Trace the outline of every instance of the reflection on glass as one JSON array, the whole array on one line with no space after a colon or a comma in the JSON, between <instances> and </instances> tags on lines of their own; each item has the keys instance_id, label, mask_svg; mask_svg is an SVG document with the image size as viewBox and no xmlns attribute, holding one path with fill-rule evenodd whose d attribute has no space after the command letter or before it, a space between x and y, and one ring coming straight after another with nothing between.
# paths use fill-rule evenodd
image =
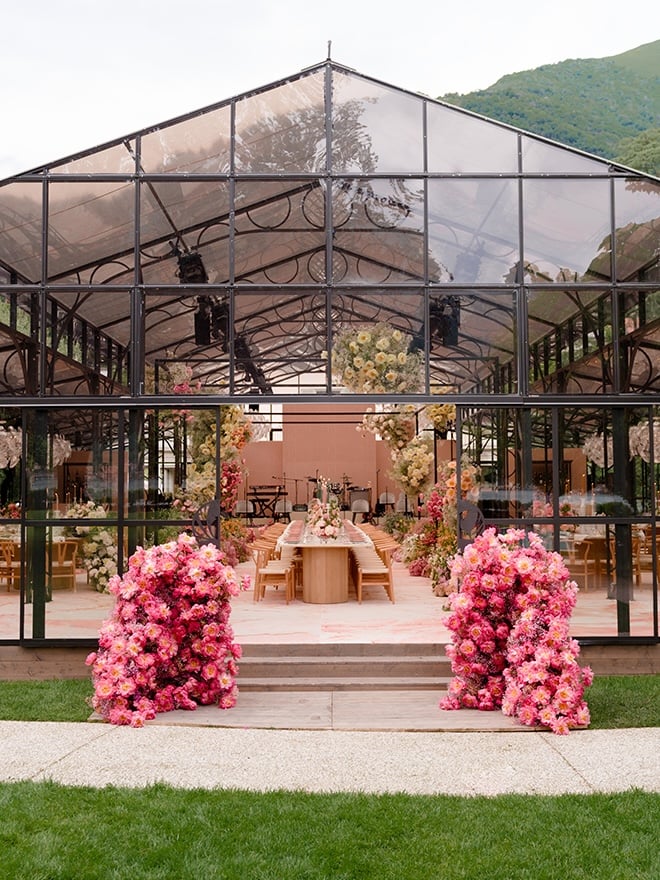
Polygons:
<instances>
[{"instance_id":1,"label":"reflection on glass","mask_svg":"<svg viewBox=\"0 0 660 880\"><path fill-rule=\"evenodd\" d=\"M134 185L129 182L102 182L89 180L85 182L53 182L49 190L49 224L48 239L49 259L49 277L58 279L58 283L70 279L72 283L85 283L127 284L133 280L134 218ZM84 228L85 234L81 239L80 232Z\"/></svg>"},{"instance_id":2,"label":"reflection on glass","mask_svg":"<svg viewBox=\"0 0 660 880\"><path fill-rule=\"evenodd\" d=\"M20 279L24 279L29 283L35 283L41 280L42 222L42 197L43 191L41 182L13 182L0 189L0 251L7 256L3 261L10 263Z\"/></svg>"},{"instance_id":3,"label":"reflection on glass","mask_svg":"<svg viewBox=\"0 0 660 880\"><path fill-rule=\"evenodd\" d=\"M454 108L439 106L429 102L427 106L428 168L430 172L459 173L485 173L489 172L514 173L518 171L517 144L517 133L495 123L473 117Z\"/></svg>"},{"instance_id":4,"label":"reflection on glass","mask_svg":"<svg viewBox=\"0 0 660 880\"><path fill-rule=\"evenodd\" d=\"M424 167L422 127L424 101L419 98L366 80L358 76L348 75L334 71L333 76L333 141L332 164L335 172L418 172Z\"/></svg>"},{"instance_id":5,"label":"reflection on glass","mask_svg":"<svg viewBox=\"0 0 660 880\"><path fill-rule=\"evenodd\" d=\"M611 277L607 239L610 232L610 204L609 185L606 180L550 179L527 179L523 181L524 254L525 280L529 283L565 282L603 279Z\"/></svg>"},{"instance_id":6,"label":"reflection on glass","mask_svg":"<svg viewBox=\"0 0 660 880\"><path fill-rule=\"evenodd\" d=\"M140 161L142 169L147 173L227 173L230 168L230 132L231 106L226 106L203 113L168 126L163 126L142 136Z\"/></svg>"},{"instance_id":7,"label":"reflection on glass","mask_svg":"<svg viewBox=\"0 0 660 880\"><path fill-rule=\"evenodd\" d=\"M516 267L519 261L518 226L518 193L516 180L429 180L429 247L438 268L431 269L432 281L483 282L498 283L515 281Z\"/></svg>"},{"instance_id":8,"label":"reflection on glass","mask_svg":"<svg viewBox=\"0 0 660 880\"><path fill-rule=\"evenodd\" d=\"M324 72L315 73L258 94L251 95L236 101L236 138L235 167L237 172L288 173L323 171L325 166Z\"/></svg>"}]
</instances>

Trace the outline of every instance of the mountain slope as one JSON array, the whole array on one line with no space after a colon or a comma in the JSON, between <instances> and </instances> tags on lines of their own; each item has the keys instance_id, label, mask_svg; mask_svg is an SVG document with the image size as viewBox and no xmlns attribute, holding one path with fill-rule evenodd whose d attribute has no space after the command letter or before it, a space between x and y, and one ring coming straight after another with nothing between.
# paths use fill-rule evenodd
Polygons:
<instances>
[{"instance_id":1,"label":"mountain slope","mask_svg":"<svg viewBox=\"0 0 660 880\"><path fill-rule=\"evenodd\" d=\"M616 56L600 59L573 59L505 76L487 89L462 95L451 93L439 97L444 101L605 158L617 156L621 142L658 126L660 119L660 39Z\"/></svg>"}]
</instances>

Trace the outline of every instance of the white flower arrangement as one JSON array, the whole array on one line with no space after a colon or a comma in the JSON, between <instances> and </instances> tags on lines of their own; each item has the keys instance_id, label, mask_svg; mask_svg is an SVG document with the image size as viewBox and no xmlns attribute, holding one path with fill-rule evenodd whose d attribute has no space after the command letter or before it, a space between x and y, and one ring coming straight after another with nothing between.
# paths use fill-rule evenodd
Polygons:
<instances>
[{"instance_id":1,"label":"white flower arrangement","mask_svg":"<svg viewBox=\"0 0 660 880\"><path fill-rule=\"evenodd\" d=\"M350 329L336 337L332 353L332 374L347 388L355 392L374 393L394 393L416 392L421 390L423 375L421 354L410 350L411 336L384 323Z\"/></svg>"},{"instance_id":2,"label":"white flower arrangement","mask_svg":"<svg viewBox=\"0 0 660 880\"><path fill-rule=\"evenodd\" d=\"M434 455L433 442L429 437L416 436L400 453L392 452L392 457L394 464L392 472L393 477L407 495L417 495L423 492L429 485L433 478Z\"/></svg>"},{"instance_id":3,"label":"white flower arrangement","mask_svg":"<svg viewBox=\"0 0 660 880\"><path fill-rule=\"evenodd\" d=\"M94 527L90 532L82 547L83 563L89 575L90 581L98 592L108 592L108 586L111 578L118 573L118 563L117 540L116 535L106 528L100 527Z\"/></svg>"}]
</instances>

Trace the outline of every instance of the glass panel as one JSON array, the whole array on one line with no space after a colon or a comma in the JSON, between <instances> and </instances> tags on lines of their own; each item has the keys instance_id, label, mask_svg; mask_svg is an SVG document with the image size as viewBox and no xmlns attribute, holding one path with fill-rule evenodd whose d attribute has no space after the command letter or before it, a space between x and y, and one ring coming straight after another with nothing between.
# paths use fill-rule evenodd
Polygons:
<instances>
[{"instance_id":1,"label":"glass panel","mask_svg":"<svg viewBox=\"0 0 660 880\"><path fill-rule=\"evenodd\" d=\"M128 393L128 348L130 341L130 298L128 292L113 288L103 292L60 291L48 301L47 328L49 350L47 354L44 392L61 396L84 394L97 395L124 395Z\"/></svg>"},{"instance_id":2,"label":"glass panel","mask_svg":"<svg viewBox=\"0 0 660 880\"><path fill-rule=\"evenodd\" d=\"M85 156L58 164L52 165L52 171L58 174L69 174L73 175L86 174L134 174L136 169L135 160L135 140L130 140L96 151Z\"/></svg>"},{"instance_id":3,"label":"glass panel","mask_svg":"<svg viewBox=\"0 0 660 880\"><path fill-rule=\"evenodd\" d=\"M333 95L332 126L333 130L332 163L334 172L375 173L418 172L424 169L423 142L423 100L392 88L376 84L358 76L348 75L334 71L333 76Z\"/></svg>"},{"instance_id":4,"label":"glass panel","mask_svg":"<svg viewBox=\"0 0 660 880\"><path fill-rule=\"evenodd\" d=\"M660 359L658 355L658 340L657 329L660 316L660 290L638 291L625 290L619 292L620 335L624 340L621 350L621 357L624 362L624 374L622 378L622 390L642 393L660 390Z\"/></svg>"},{"instance_id":5,"label":"glass panel","mask_svg":"<svg viewBox=\"0 0 660 880\"><path fill-rule=\"evenodd\" d=\"M493 283L511 282L515 277L515 268L519 261L518 226L518 186L515 180L435 180L429 181L429 227L430 279L434 281L482 282Z\"/></svg>"},{"instance_id":6,"label":"glass panel","mask_svg":"<svg viewBox=\"0 0 660 880\"><path fill-rule=\"evenodd\" d=\"M195 381L199 380L207 394L207 386L217 386L217 372L227 360L229 300L225 290L209 286L202 289L203 293L195 294L176 288L147 292L144 299L145 317L145 349L147 364L145 393L170 394L174 385L180 384L177 376L172 379L167 374L168 363L188 363L194 367Z\"/></svg>"},{"instance_id":7,"label":"glass panel","mask_svg":"<svg viewBox=\"0 0 660 880\"><path fill-rule=\"evenodd\" d=\"M606 160L580 154L560 144L554 144L523 135L521 138L523 163L522 167L523 173L539 173L543 174L560 173L601 173L605 175L608 173L608 164Z\"/></svg>"},{"instance_id":8,"label":"glass panel","mask_svg":"<svg viewBox=\"0 0 660 880\"><path fill-rule=\"evenodd\" d=\"M480 291L472 290L468 292L453 289L449 292L431 294L429 305L429 330L431 347L429 361L431 387L454 393L515 393L517 388L515 357L516 347L515 294L511 292Z\"/></svg>"},{"instance_id":9,"label":"glass panel","mask_svg":"<svg viewBox=\"0 0 660 880\"><path fill-rule=\"evenodd\" d=\"M15 182L0 187L0 250L1 262L16 274L17 278L27 283L38 283L41 277L42 186L40 182L32 183Z\"/></svg>"},{"instance_id":10,"label":"glass panel","mask_svg":"<svg viewBox=\"0 0 660 880\"><path fill-rule=\"evenodd\" d=\"M236 144L235 167L236 172L265 173L293 173L323 171L325 167L325 141L324 72L317 72L269 90L236 101Z\"/></svg>"},{"instance_id":11,"label":"glass panel","mask_svg":"<svg viewBox=\"0 0 660 880\"><path fill-rule=\"evenodd\" d=\"M228 105L184 120L169 126L163 126L142 136L141 143L141 166L146 173L159 173L174 172L190 174L199 173L228 173L230 169L230 135L231 107Z\"/></svg>"},{"instance_id":12,"label":"glass panel","mask_svg":"<svg viewBox=\"0 0 660 880\"><path fill-rule=\"evenodd\" d=\"M249 280L254 283L317 283L325 281L325 230L318 226L319 184L301 181L239 182L236 187L235 281Z\"/></svg>"},{"instance_id":13,"label":"glass panel","mask_svg":"<svg viewBox=\"0 0 660 880\"><path fill-rule=\"evenodd\" d=\"M229 276L229 185L222 182L175 182L143 184L141 194L141 225L140 232L142 277L146 284L172 284L178 277L177 250L182 253L197 252L202 258L209 282L225 282Z\"/></svg>"},{"instance_id":14,"label":"glass panel","mask_svg":"<svg viewBox=\"0 0 660 880\"><path fill-rule=\"evenodd\" d=\"M333 190L334 259L333 264L335 282L379 284L393 284L424 279L426 270L426 255L424 243L424 205L423 182L419 180L377 179L366 181L337 181ZM431 272L437 274L441 271L430 257Z\"/></svg>"},{"instance_id":15,"label":"glass panel","mask_svg":"<svg viewBox=\"0 0 660 880\"><path fill-rule=\"evenodd\" d=\"M427 102L428 153L428 172L457 173L495 172L514 173L518 171L517 145L517 133L498 125L473 117L454 108L441 106Z\"/></svg>"},{"instance_id":16,"label":"glass panel","mask_svg":"<svg viewBox=\"0 0 660 880\"><path fill-rule=\"evenodd\" d=\"M535 393L597 393L607 390L611 391L613 386L612 340L613 336L611 298L609 292L594 290L530 290L528 296L528 315L530 390Z\"/></svg>"},{"instance_id":17,"label":"glass panel","mask_svg":"<svg viewBox=\"0 0 660 880\"><path fill-rule=\"evenodd\" d=\"M57 527L51 526L26 528L24 545L18 545L17 553L25 570L24 615L24 638L45 639L96 638L102 621L108 617L114 604L114 596L96 590L95 585L99 570L115 570L117 557L116 528L99 525L89 526L85 536L74 537L69 533L75 530L74 526Z\"/></svg>"},{"instance_id":18,"label":"glass panel","mask_svg":"<svg viewBox=\"0 0 660 880\"><path fill-rule=\"evenodd\" d=\"M39 296L33 293L22 293L9 287L0 287L0 396L12 396L24 394L36 394L38 390L38 365L35 358L26 356L26 352L33 348L39 332Z\"/></svg>"},{"instance_id":19,"label":"glass panel","mask_svg":"<svg viewBox=\"0 0 660 880\"><path fill-rule=\"evenodd\" d=\"M660 185L648 180L631 179L625 180L616 180L615 186L616 250L615 256L617 277L618 281L642 280L653 280L658 278L658 243L660 228Z\"/></svg>"},{"instance_id":20,"label":"glass panel","mask_svg":"<svg viewBox=\"0 0 660 880\"><path fill-rule=\"evenodd\" d=\"M332 365L335 390L342 388L342 393L384 393L388 391L413 393L423 390L425 383L425 372L423 355L424 343L424 298L421 291L360 291L351 295L345 293L334 295L332 302L333 324L333 342Z\"/></svg>"},{"instance_id":21,"label":"glass panel","mask_svg":"<svg viewBox=\"0 0 660 880\"><path fill-rule=\"evenodd\" d=\"M133 281L134 217L134 184L121 181L110 183L87 181L83 183L51 183L49 191L48 269L50 282L124 284Z\"/></svg>"},{"instance_id":22,"label":"glass panel","mask_svg":"<svg viewBox=\"0 0 660 880\"><path fill-rule=\"evenodd\" d=\"M525 277L531 283L601 280L611 278L609 239L610 229L610 208L609 185L608 181L571 179L565 180L523 180L524 205L523 209Z\"/></svg>"},{"instance_id":23,"label":"glass panel","mask_svg":"<svg viewBox=\"0 0 660 880\"><path fill-rule=\"evenodd\" d=\"M325 293L307 294L283 291L279 293L237 293L235 300L235 329L234 348L236 357L234 381L237 393L317 393L326 389L327 349L327 310Z\"/></svg>"}]
</instances>

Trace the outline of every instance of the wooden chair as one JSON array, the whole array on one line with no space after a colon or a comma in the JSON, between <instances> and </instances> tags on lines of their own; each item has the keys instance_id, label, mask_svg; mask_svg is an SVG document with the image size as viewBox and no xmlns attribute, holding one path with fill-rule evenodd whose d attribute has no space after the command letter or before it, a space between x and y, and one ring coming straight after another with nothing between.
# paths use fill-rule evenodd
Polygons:
<instances>
[{"instance_id":1,"label":"wooden chair","mask_svg":"<svg viewBox=\"0 0 660 880\"><path fill-rule=\"evenodd\" d=\"M591 545L588 539L575 544L575 549L574 556L567 561L567 566L571 575L581 578L584 591L588 590L590 577L594 577L596 573L596 565L595 561L591 556Z\"/></svg>"},{"instance_id":2,"label":"wooden chair","mask_svg":"<svg viewBox=\"0 0 660 880\"><path fill-rule=\"evenodd\" d=\"M381 556L374 546L351 546L351 572L355 584L358 603L362 603L363 587L373 585L382 586L391 602L395 603L391 563L389 551L385 551L385 559Z\"/></svg>"},{"instance_id":3,"label":"wooden chair","mask_svg":"<svg viewBox=\"0 0 660 880\"><path fill-rule=\"evenodd\" d=\"M254 600L259 601L265 597L265 591L268 586L273 586L278 590L280 586L284 587L286 605L295 598L295 575L293 562L286 559L265 559L265 551L263 557L258 558L255 576L254 593Z\"/></svg>"},{"instance_id":4,"label":"wooden chair","mask_svg":"<svg viewBox=\"0 0 660 880\"><path fill-rule=\"evenodd\" d=\"M0 543L0 581L5 581L7 592L20 587L20 546L16 544L13 540L2 540Z\"/></svg>"},{"instance_id":5,"label":"wooden chair","mask_svg":"<svg viewBox=\"0 0 660 880\"><path fill-rule=\"evenodd\" d=\"M632 576L634 577L636 586L641 585L641 542L638 536L631 537L632 567ZM616 539L612 535L609 540L609 547L613 575L616 571Z\"/></svg>"},{"instance_id":6,"label":"wooden chair","mask_svg":"<svg viewBox=\"0 0 660 880\"><path fill-rule=\"evenodd\" d=\"M76 572L78 545L78 541L74 539L69 539L62 541L55 541L51 543L50 574L50 582L53 589L59 588L76 590Z\"/></svg>"}]
</instances>

